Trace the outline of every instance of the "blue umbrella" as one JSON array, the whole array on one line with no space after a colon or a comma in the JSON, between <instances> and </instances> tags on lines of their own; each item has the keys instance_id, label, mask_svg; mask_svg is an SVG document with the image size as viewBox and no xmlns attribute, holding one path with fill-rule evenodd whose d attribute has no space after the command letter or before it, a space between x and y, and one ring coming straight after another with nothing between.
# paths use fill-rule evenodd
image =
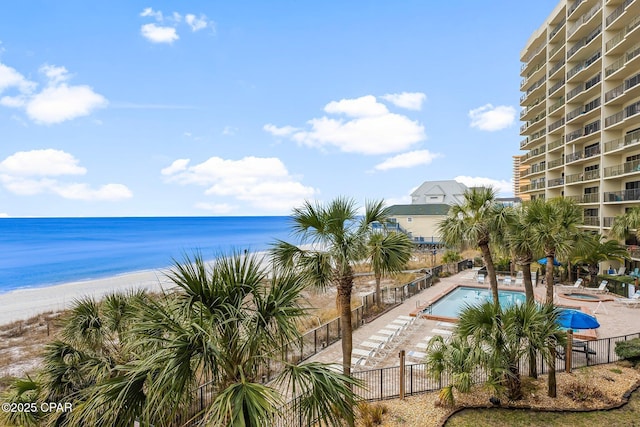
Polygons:
<instances>
[{"instance_id":1,"label":"blue umbrella","mask_svg":"<svg viewBox=\"0 0 640 427\"><path fill-rule=\"evenodd\" d=\"M556 322L561 326L568 329L595 329L600 327L600 325L596 318L581 311L569 309L565 309L560 312Z\"/></svg>"},{"instance_id":2,"label":"blue umbrella","mask_svg":"<svg viewBox=\"0 0 640 427\"><path fill-rule=\"evenodd\" d=\"M547 264L547 260L546 258L542 258L537 261L538 264L545 265ZM553 265L556 266L560 266L561 264L560 262L555 259L554 258Z\"/></svg>"}]
</instances>

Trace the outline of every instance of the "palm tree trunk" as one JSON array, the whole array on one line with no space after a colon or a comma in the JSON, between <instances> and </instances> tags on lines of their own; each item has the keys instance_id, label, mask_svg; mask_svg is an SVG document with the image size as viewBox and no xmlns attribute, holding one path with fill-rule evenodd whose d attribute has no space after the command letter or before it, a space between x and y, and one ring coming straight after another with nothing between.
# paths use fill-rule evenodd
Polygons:
<instances>
[{"instance_id":1,"label":"palm tree trunk","mask_svg":"<svg viewBox=\"0 0 640 427\"><path fill-rule=\"evenodd\" d=\"M495 269L488 243L484 243L479 245L481 250L484 261L487 268L487 273L489 277L490 284L494 303L499 307L500 306L496 275Z\"/></svg>"},{"instance_id":2,"label":"palm tree trunk","mask_svg":"<svg viewBox=\"0 0 640 427\"><path fill-rule=\"evenodd\" d=\"M535 302L532 279L531 270L531 266L530 262L522 263L523 281L525 289L526 302L531 303Z\"/></svg>"},{"instance_id":3,"label":"palm tree trunk","mask_svg":"<svg viewBox=\"0 0 640 427\"><path fill-rule=\"evenodd\" d=\"M376 301L377 306L381 307L383 306L381 288L381 274L377 273L375 273L376 291L375 289Z\"/></svg>"},{"instance_id":4,"label":"palm tree trunk","mask_svg":"<svg viewBox=\"0 0 640 427\"><path fill-rule=\"evenodd\" d=\"M351 294L353 283L353 279L352 275L346 274L339 280L337 291L338 296L337 300L339 305L338 309L340 313L341 326L343 362L343 374L349 376L351 371L352 347L352 335L353 329L352 325L351 304Z\"/></svg>"},{"instance_id":5,"label":"palm tree trunk","mask_svg":"<svg viewBox=\"0 0 640 427\"><path fill-rule=\"evenodd\" d=\"M545 280L546 284L546 304L552 304L554 299L554 288L553 269L553 265L555 257L555 253L547 253L546 258L547 261L546 266L546 276Z\"/></svg>"},{"instance_id":6,"label":"palm tree trunk","mask_svg":"<svg viewBox=\"0 0 640 427\"><path fill-rule=\"evenodd\" d=\"M548 396L554 398L557 396L556 377L556 367L555 369L556 361L556 349L555 344L551 344L549 348L550 352L550 357L551 359L548 364L549 368L548 383Z\"/></svg>"}]
</instances>

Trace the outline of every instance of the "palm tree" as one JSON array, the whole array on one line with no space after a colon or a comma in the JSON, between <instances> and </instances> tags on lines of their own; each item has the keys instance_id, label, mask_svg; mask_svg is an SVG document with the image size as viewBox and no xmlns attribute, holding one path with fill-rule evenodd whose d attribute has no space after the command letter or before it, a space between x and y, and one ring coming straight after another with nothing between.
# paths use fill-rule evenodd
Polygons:
<instances>
[{"instance_id":1,"label":"palm tree","mask_svg":"<svg viewBox=\"0 0 640 427\"><path fill-rule=\"evenodd\" d=\"M489 278L494 302L499 305L498 291L496 274L490 246L492 234L499 233L504 229L506 223L504 207L495 203L496 191L491 188L480 187L466 190L464 194L464 201L460 204L453 204L446 218L440 222L438 229L444 243L450 247L459 247L463 245L469 245L480 248Z\"/></svg>"},{"instance_id":2,"label":"palm tree","mask_svg":"<svg viewBox=\"0 0 640 427\"><path fill-rule=\"evenodd\" d=\"M365 203L365 215L359 216L355 201L345 198L337 198L325 205L307 201L302 207L294 209L292 216L294 236L299 238L299 245L277 240L272 251L275 266L296 267L307 278L308 282L321 289L333 285L337 290L337 307L340 315L342 334L343 374L349 377L351 370L352 342L352 331L351 298L354 280L353 264L366 259L366 245L372 232L371 228L374 221L385 225L388 214L383 201ZM400 259L401 255L395 255L391 258ZM404 246L399 246L404 251Z\"/></svg>"},{"instance_id":3,"label":"palm tree","mask_svg":"<svg viewBox=\"0 0 640 427\"><path fill-rule=\"evenodd\" d=\"M589 245L586 235L578 227L582 222L582 213L579 207L572 200L564 198L557 198L549 200L539 199L531 201L528 206L528 213L527 230L532 247L545 255L547 265L545 281L546 285L546 303L553 303L554 290L553 265L557 257L561 258L570 255L573 249L582 245Z\"/></svg>"},{"instance_id":4,"label":"palm tree","mask_svg":"<svg viewBox=\"0 0 640 427\"><path fill-rule=\"evenodd\" d=\"M506 243L514 255L515 263L521 267L523 274L523 281L527 303L531 303L535 301L534 296L531 269L531 263L534 262L534 249L528 231L529 224L535 221L531 214L530 210L526 204L524 204L517 208L511 208L513 214L510 218L505 236Z\"/></svg>"},{"instance_id":5,"label":"palm tree","mask_svg":"<svg viewBox=\"0 0 640 427\"><path fill-rule=\"evenodd\" d=\"M475 355L476 362L489 372L489 384L499 390L504 389L509 400L519 400L522 396L519 362L523 358L540 353L548 366L555 365L555 356L551 352L549 343L554 342L554 348L558 340L562 340L563 334L556 322L557 312L553 305L523 304L516 304L503 308L491 302L487 302L479 306L469 306L461 312L455 335L463 342L467 342L472 348L471 354Z\"/></svg>"},{"instance_id":6,"label":"palm tree","mask_svg":"<svg viewBox=\"0 0 640 427\"><path fill-rule=\"evenodd\" d=\"M429 341L426 359L427 371L432 378L440 382L443 375L447 375L450 379L448 385L442 387L439 394L440 402L446 405L453 406L455 402L453 391L455 389L462 393L466 393L470 391L474 381L473 376L478 364L477 358L468 342L457 337L453 337L451 341L447 343L441 336L435 336Z\"/></svg>"},{"instance_id":7,"label":"palm tree","mask_svg":"<svg viewBox=\"0 0 640 427\"><path fill-rule=\"evenodd\" d=\"M175 265L169 276L177 288L159 297L138 299L130 309L117 309L124 315L111 325L120 325L121 351L102 354L108 347L100 344L113 329L102 329L107 323L90 303L83 304L66 323L62 341L48 350L56 364L45 363L41 388L54 390L58 395L45 395L52 401L72 401L74 411L65 419L55 420L56 425L126 426L138 421L143 425L174 425L257 426L273 424L287 396L294 397L296 416L309 424L317 420L324 425L341 426L345 418L352 417L356 397L351 389L360 382L330 370L328 366L318 363L296 364L287 362L284 349L287 344L300 342L301 336L297 329L297 320L307 312L300 304L302 291L306 288L304 279L291 271L276 271L269 279L259 257L236 254L218 259L210 266L198 255ZM104 369L103 358L111 361L111 369ZM119 354L125 357L105 357L109 354Z\"/></svg>"},{"instance_id":8,"label":"palm tree","mask_svg":"<svg viewBox=\"0 0 640 427\"><path fill-rule=\"evenodd\" d=\"M376 301L379 306L383 306L381 287L381 279L383 274L399 272L405 267L410 258L413 245L410 239L406 234L397 232L372 232L369 237L366 246L366 256L374 272L376 287Z\"/></svg>"},{"instance_id":9,"label":"palm tree","mask_svg":"<svg viewBox=\"0 0 640 427\"><path fill-rule=\"evenodd\" d=\"M447 272L451 273L450 272L450 264L456 263L462 260L462 256L456 251L452 250L448 250L443 254L442 261L446 264L447 268Z\"/></svg>"},{"instance_id":10,"label":"palm tree","mask_svg":"<svg viewBox=\"0 0 640 427\"><path fill-rule=\"evenodd\" d=\"M633 235L637 235L637 231L640 227L640 208L635 207L628 210L622 215L615 217L611 227L611 236L615 238L623 240Z\"/></svg>"},{"instance_id":11,"label":"palm tree","mask_svg":"<svg viewBox=\"0 0 640 427\"><path fill-rule=\"evenodd\" d=\"M610 240L603 242L601 240L602 236L598 234L594 234L587 237L593 242L573 259L574 263L586 265L589 273L591 284L599 271L599 264L604 261L613 260L619 261L628 260L630 257L626 247L614 240Z\"/></svg>"}]
</instances>

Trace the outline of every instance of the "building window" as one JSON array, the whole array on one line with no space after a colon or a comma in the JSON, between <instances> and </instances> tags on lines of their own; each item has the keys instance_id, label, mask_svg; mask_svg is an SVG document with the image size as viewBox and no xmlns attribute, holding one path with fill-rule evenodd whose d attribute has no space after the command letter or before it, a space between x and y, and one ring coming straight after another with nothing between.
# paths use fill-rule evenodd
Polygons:
<instances>
[{"instance_id":1,"label":"building window","mask_svg":"<svg viewBox=\"0 0 640 427\"><path fill-rule=\"evenodd\" d=\"M412 217L407 217L407 222L412 222Z\"/></svg>"}]
</instances>

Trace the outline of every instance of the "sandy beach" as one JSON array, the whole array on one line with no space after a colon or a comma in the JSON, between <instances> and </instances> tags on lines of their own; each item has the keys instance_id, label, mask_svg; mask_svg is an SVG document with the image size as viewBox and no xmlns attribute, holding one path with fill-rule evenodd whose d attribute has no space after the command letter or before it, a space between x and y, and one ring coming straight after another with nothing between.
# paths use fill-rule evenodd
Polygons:
<instances>
[{"instance_id":1,"label":"sandy beach","mask_svg":"<svg viewBox=\"0 0 640 427\"><path fill-rule=\"evenodd\" d=\"M85 296L90 296L100 299L105 295L114 291L123 291L135 289L143 289L151 291L160 291L168 288L172 285L165 275L168 269L160 269L134 272L100 279L80 281L45 287L20 289L0 294L0 325L26 319L48 311L60 311L69 307L75 299Z\"/></svg>"}]
</instances>

